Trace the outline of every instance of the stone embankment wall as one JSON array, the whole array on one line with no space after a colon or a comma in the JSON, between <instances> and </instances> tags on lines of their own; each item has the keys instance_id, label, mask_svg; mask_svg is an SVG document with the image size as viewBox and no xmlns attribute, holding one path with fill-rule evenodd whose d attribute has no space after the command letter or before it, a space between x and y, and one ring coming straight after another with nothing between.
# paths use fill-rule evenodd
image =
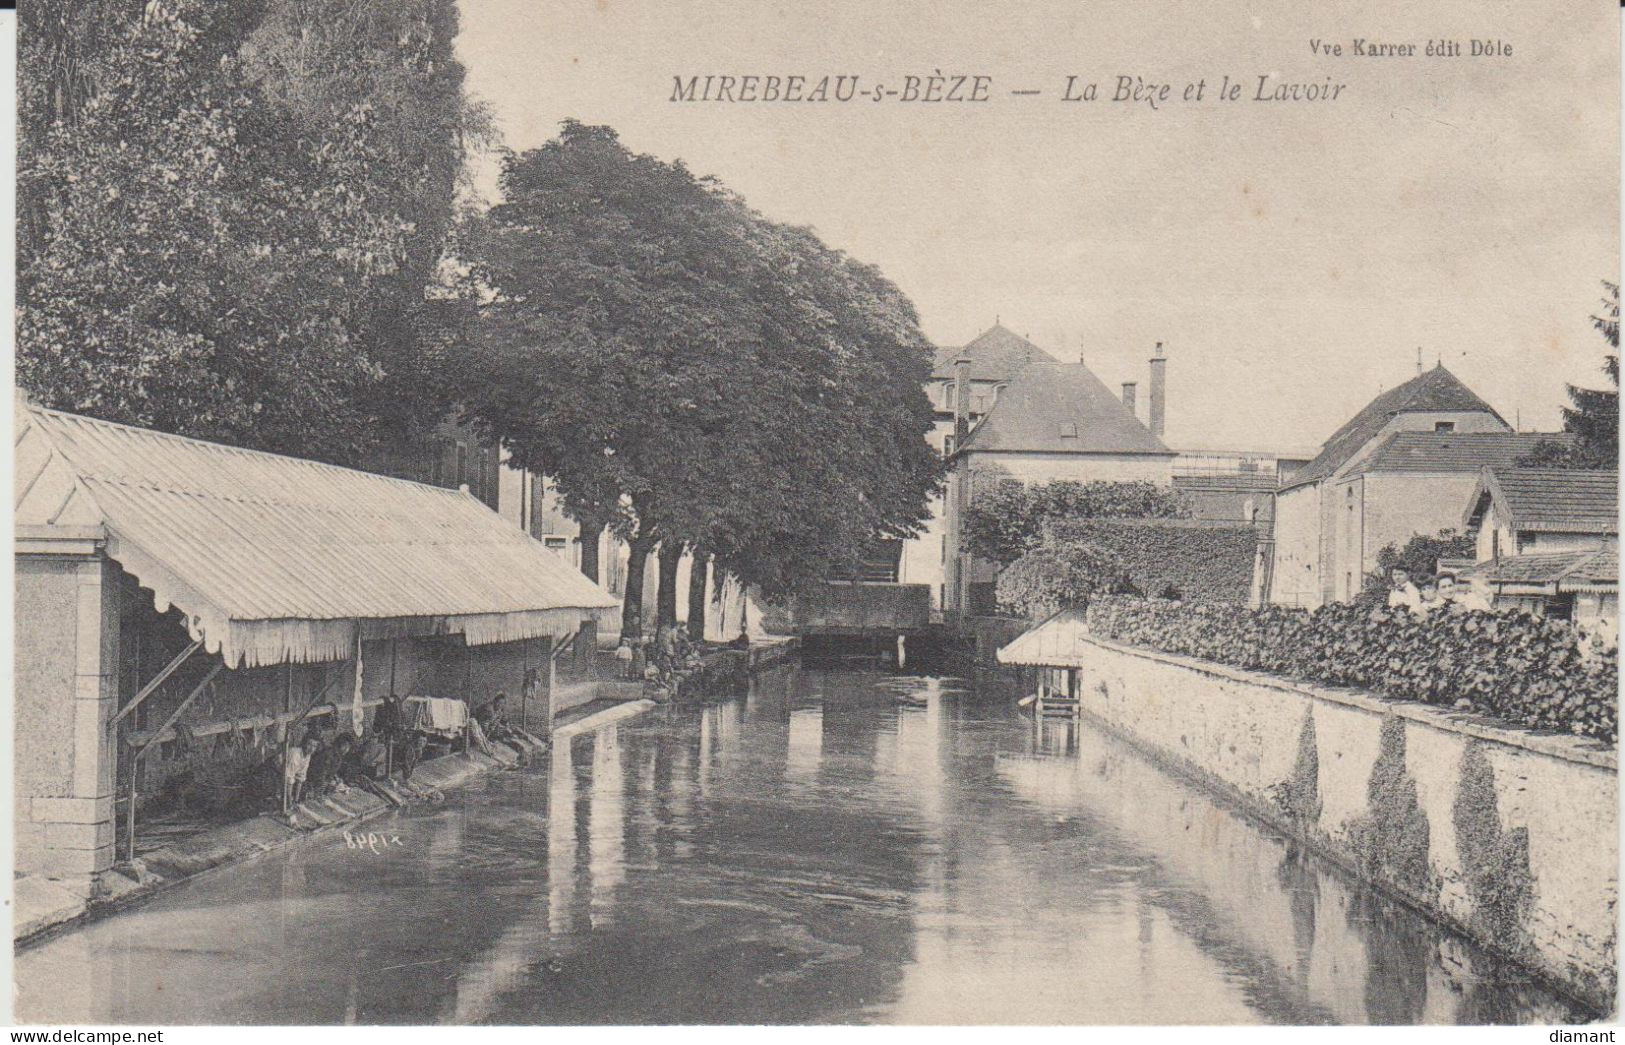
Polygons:
<instances>
[{"instance_id":1,"label":"stone embankment wall","mask_svg":"<svg viewBox=\"0 0 1625 1045\"><path fill-rule=\"evenodd\" d=\"M1091 638L1084 659L1083 711L1165 763L1196 778L1377 884L1501 953L1533 967L1602 1011L1613 1011L1616 987L1617 821L1617 760L1613 750L1590 740L1507 728L1485 718L1419 704L1387 702L1357 691L1317 687L1205 662Z\"/></svg>"}]
</instances>

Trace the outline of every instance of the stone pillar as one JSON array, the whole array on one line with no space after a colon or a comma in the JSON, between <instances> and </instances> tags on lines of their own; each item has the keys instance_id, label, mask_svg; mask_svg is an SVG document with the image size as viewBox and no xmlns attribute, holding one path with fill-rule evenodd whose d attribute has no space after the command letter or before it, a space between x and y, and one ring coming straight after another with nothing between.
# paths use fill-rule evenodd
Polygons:
<instances>
[{"instance_id":1,"label":"stone pillar","mask_svg":"<svg viewBox=\"0 0 1625 1045\"><path fill-rule=\"evenodd\" d=\"M95 876L113 864L115 832L114 809L116 750L108 725L117 707L120 601L117 566L102 555L99 533L76 527L19 527L16 551L16 760L15 777L16 867L19 872L53 879L69 890L87 896L94 890Z\"/></svg>"}]
</instances>

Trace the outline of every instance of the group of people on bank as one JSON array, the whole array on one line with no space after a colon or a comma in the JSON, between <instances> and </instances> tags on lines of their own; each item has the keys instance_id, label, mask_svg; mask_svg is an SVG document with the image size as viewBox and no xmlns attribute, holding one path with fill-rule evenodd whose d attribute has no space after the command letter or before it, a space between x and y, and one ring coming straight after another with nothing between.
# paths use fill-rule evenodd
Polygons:
<instances>
[{"instance_id":1,"label":"group of people on bank","mask_svg":"<svg viewBox=\"0 0 1625 1045\"><path fill-rule=\"evenodd\" d=\"M523 738L539 744L508 719L506 693L499 693L462 722L459 735L420 726L407 711L407 701L396 695L386 697L375 713L371 729L359 735L343 730L329 731L316 724L310 724L297 744L289 747L282 765L281 809L286 814L304 800L356 788L374 791L397 770L405 782L433 745L442 745L449 751L459 746L490 753L492 744L505 744L522 757L526 749L517 742Z\"/></svg>"},{"instance_id":2,"label":"group of people on bank","mask_svg":"<svg viewBox=\"0 0 1625 1045\"><path fill-rule=\"evenodd\" d=\"M700 668L702 648L689 637L683 625L673 622L660 627L652 641L647 638L623 638L617 648L616 655L623 678L632 681L643 681L673 690L683 674Z\"/></svg>"}]
</instances>

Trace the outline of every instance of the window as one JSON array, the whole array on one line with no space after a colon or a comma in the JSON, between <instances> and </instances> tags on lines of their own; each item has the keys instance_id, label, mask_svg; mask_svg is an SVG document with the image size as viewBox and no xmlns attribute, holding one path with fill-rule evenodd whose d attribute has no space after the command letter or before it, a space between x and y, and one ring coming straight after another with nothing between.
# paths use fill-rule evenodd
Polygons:
<instances>
[{"instance_id":1,"label":"window","mask_svg":"<svg viewBox=\"0 0 1625 1045\"><path fill-rule=\"evenodd\" d=\"M1434 423L1434 429L1435 433L1450 433L1455 431L1455 421L1439 421Z\"/></svg>"},{"instance_id":2,"label":"window","mask_svg":"<svg viewBox=\"0 0 1625 1045\"><path fill-rule=\"evenodd\" d=\"M561 555L565 554L568 549L568 538L563 536L544 536L542 539L545 548Z\"/></svg>"}]
</instances>

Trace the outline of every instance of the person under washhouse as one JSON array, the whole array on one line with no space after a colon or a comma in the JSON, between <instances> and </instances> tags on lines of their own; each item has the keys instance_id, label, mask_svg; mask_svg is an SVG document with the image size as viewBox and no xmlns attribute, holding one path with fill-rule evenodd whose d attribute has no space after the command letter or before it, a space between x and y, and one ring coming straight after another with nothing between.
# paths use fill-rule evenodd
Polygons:
<instances>
[{"instance_id":1,"label":"person under washhouse","mask_svg":"<svg viewBox=\"0 0 1625 1045\"><path fill-rule=\"evenodd\" d=\"M376 784L385 777L388 757L388 748L375 729L360 739L344 738L350 741L339 764L339 779L347 787L376 791Z\"/></svg>"},{"instance_id":2,"label":"person under washhouse","mask_svg":"<svg viewBox=\"0 0 1625 1045\"><path fill-rule=\"evenodd\" d=\"M283 792L283 812L291 815L292 811L303 799L312 756L319 744L315 737L307 734L299 744L290 748L284 763Z\"/></svg>"},{"instance_id":3,"label":"person under washhouse","mask_svg":"<svg viewBox=\"0 0 1625 1045\"><path fill-rule=\"evenodd\" d=\"M405 719L404 698L392 692L379 708L374 718L374 732L381 738L392 755L392 768L400 768L402 782L408 781L424 751L426 740L421 733L408 728Z\"/></svg>"},{"instance_id":4,"label":"person under washhouse","mask_svg":"<svg viewBox=\"0 0 1625 1045\"><path fill-rule=\"evenodd\" d=\"M337 784L338 761L341 756L338 750L338 738L331 742L325 741L318 727L313 723L306 735L307 740L314 740L316 746L311 756L306 779L305 794L306 798L321 798L332 792Z\"/></svg>"}]
</instances>

